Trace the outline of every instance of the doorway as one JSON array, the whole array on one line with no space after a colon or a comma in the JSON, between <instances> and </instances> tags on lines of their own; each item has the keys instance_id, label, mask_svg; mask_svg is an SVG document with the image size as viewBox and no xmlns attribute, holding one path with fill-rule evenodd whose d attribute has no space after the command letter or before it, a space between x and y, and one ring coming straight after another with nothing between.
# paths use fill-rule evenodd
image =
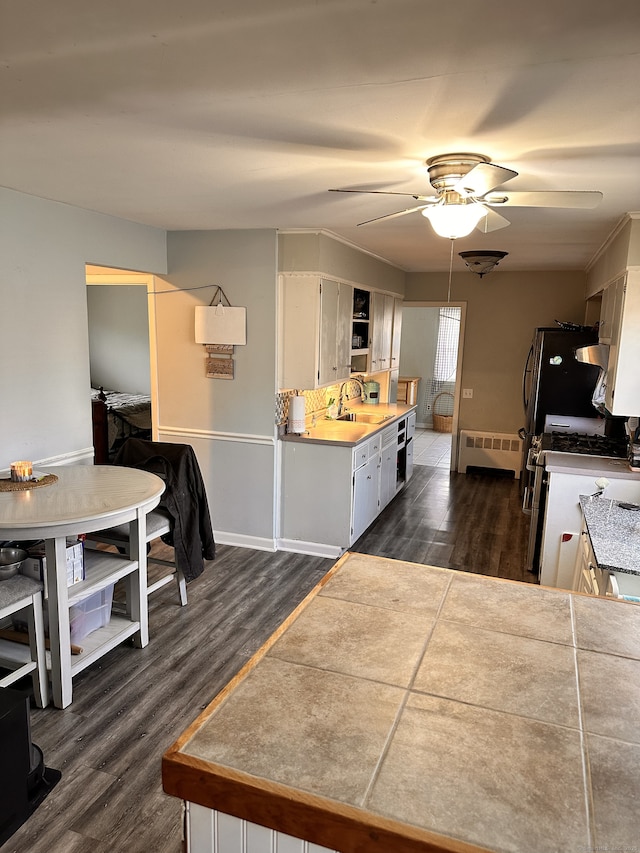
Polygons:
<instances>
[{"instance_id":1,"label":"doorway","mask_svg":"<svg viewBox=\"0 0 640 853\"><path fill-rule=\"evenodd\" d=\"M159 422L155 309L155 276L147 274L87 265L86 270L88 328L92 389L103 386L106 391L151 398L146 405L146 420L150 415L151 437L156 441ZM136 406L136 401L125 400L126 404ZM137 419L134 426L143 428ZM136 419L144 417L136 411Z\"/></svg>"},{"instance_id":2,"label":"doorway","mask_svg":"<svg viewBox=\"0 0 640 853\"><path fill-rule=\"evenodd\" d=\"M415 441L414 460L419 464L434 464L440 467L447 465L452 470L457 470L457 439L461 368L462 364L466 303L422 302L404 302L403 307L403 322L399 372L402 377L419 377L417 401L417 427L420 441ZM416 460L415 453L422 450Z\"/></svg>"}]
</instances>

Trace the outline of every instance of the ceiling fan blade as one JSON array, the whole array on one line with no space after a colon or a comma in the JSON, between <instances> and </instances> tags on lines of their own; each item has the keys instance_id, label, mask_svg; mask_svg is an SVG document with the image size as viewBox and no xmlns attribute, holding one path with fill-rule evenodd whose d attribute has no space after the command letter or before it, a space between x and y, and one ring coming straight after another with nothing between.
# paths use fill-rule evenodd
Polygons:
<instances>
[{"instance_id":1,"label":"ceiling fan blade","mask_svg":"<svg viewBox=\"0 0 640 853\"><path fill-rule=\"evenodd\" d=\"M421 211L426 208L431 206L432 203L410 208L401 211L364 221L356 224L359 226L369 224L373 222L391 219L394 218Z\"/></svg>"},{"instance_id":2,"label":"ceiling fan blade","mask_svg":"<svg viewBox=\"0 0 640 853\"><path fill-rule=\"evenodd\" d=\"M376 194L395 195L411 197L417 200L425 201L429 201L433 200L434 202L438 200L438 196L428 196L405 192L389 191L376 191L352 189L329 189L330 192L360 193L363 194Z\"/></svg>"},{"instance_id":3,"label":"ceiling fan blade","mask_svg":"<svg viewBox=\"0 0 640 853\"><path fill-rule=\"evenodd\" d=\"M591 209L596 207L603 197L603 193L596 191L550 191L510 192L493 192L482 198L482 202L490 205L528 207L571 208Z\"/></svg>"},{"instance_id":4,"label":"ceiling fan blade","mask_svg":"<svg viewBox=\"0 0 640 853\"><path fill-rule=\"evenodd\" d=\"M505 217L493 210L487 207L487 215L482 218L476 227L476 229L483 233L487 233L504 228L511 224Z\"/></svg>"},{"instance_id":5,"label":"ceiling fan blade","mask_svg":"<svg viewBox=\"0 0 640 853\"><path fill-rule=\"evenodd\" d=\"M474 167L454 185L453 189L461 195L466 196L482 196L498 186L510 180L519 174L515 171L490 163L480 163Z\"/></svg>"}]
</instances>

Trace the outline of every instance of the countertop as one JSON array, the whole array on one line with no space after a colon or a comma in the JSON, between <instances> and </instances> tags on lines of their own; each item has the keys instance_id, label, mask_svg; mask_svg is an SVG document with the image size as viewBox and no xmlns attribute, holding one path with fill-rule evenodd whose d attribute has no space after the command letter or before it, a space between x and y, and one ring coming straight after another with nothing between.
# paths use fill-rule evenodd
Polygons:
<instances>
[{"instance_id":1,"label":"countertop","mask_svg":"<svg viewBox=\"0 0 640 853\"><path fill-rule=\"evenodd\" d=\"M545 451L545 467L548 472L574 474L599 477L600 476L640 480L640 472L635 472L631 470L627 459L594 456L576 453L564 453L556 451Z\"/></svg>"},{"instance_id":2,"label":"countertop","mask_svg":"<svg viewBox=\"0 0 640 853\"><path fill-rule=\"evenodd\" d=\"M374 405L361 404L347 407L346 411L378 415L382 418L388 418L378 425L322 418L318 419L315 427L311 426L302 434L288 433L281 437L283 441L327 444L334 444L344 446L354 446L398 420L409 412L416 409L416 405L392 404L385 404L381 403Z\"/></svg>"},{"instance_id":3,"label":"countertop","mask_svg":"<svg viewBox=\"0 0 640 853\"><path fill-rule=\"evenodd\" d=\"M576 853L599 849L635 850L640 836L640 608L633 604L395 560L347 553L261 650L168 751L163 760L163 785L168 794L346 853L424 853L489 850L504 853Z\"/></svg>"},{"instance_id":4,"label":"countertop","mask_svg":"<svg viewBox=\"0 0 640 853\"><path fill-rule=\"evenodd\" d=\"M600 569L631 574L640 575L640 505L614 500L592 495L579 497L595 558Z\"/></svg>"}]
</instances>

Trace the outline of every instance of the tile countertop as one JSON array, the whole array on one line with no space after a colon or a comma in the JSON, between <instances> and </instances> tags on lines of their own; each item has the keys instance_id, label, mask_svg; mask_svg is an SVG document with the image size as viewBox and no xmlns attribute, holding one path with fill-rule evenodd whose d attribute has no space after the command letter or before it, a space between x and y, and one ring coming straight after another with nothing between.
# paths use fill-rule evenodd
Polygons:
<instances>
[{"instance_id":1,"label":"tile countertop","mask_svg":"<svg viewBox=\"0 0 640 853\"><path fill-rule=\"evenodd\" d=\"M640 821L640 608L634 604L383 558L347 553L244 669L209 706L163 757L163 785L167 793L345 853L433 853L437 851L519 853L580 853L591 850L638 850Z\"/></svg>"},{"instance_id":2,"label":"tile countertop","mask_svg":"<svg viewBox=\"0 0 640 853\"><path fill-rule=\"evenodd\" d=\"M580 502L594 554L598 567L610 571L619 571L624 573L640 575L640 505L608 499L602 496L580 496Z\"/></svg>"},{"instance_id":3,"label":"tile countertop","mask_svg":"<svg viewBox=\"0 0 640 853\"><path fill-rule=\"evenodd\" d=\"M318 419L315 427L309 427L304 434L295 434L289 433L281 437L283 441L330 444L345 446L354 446L363 440L368 438L396 421L409 412L416 409L416 406L397 404L382 404L368 405L364 404L347 407L347 411L378 415L382 418L388 418L379 424L371 424L322 418Z\"/></svg>"}]
</instances>

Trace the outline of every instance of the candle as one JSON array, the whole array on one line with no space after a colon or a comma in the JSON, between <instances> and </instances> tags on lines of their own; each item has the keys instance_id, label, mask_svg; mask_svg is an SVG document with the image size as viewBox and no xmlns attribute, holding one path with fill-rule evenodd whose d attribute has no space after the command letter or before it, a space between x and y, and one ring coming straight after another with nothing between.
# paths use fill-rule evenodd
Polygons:
<instances>
[{"instance_id":1,"label":"candle","mask_svg":"<svg viewBox=\"0 0 640 853\"><path fill-rule=\"evenodd\" d=\"M14 482L25 482L30 480L32 476L32 462L22 460L11 463L11 480Z\"/></svg>"}]
</instances>

